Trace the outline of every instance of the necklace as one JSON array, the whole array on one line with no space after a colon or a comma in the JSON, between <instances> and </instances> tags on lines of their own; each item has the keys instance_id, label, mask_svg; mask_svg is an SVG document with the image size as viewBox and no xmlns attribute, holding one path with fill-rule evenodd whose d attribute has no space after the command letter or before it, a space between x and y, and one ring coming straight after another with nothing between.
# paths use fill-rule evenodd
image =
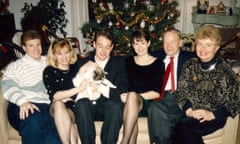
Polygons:
<instances>
[{"instance_id":1,"label":"necklace","mask_svg":"<svg viewBox=\"0 0 240 144\"><path fill-rule=\"evenodd\" d=\"M63 75L64 74L68 74L69 73L69 69L67 70L62 70Z\"/></svg>"},{"instance_id":2,"label":"necklace","mask_svg":"<svg viewBox=\"0 0 240 144\"><path fill-rule=\"evenodd\" d=\"M215 63L211 65L206 69L202 68L201 63L200 66L200 70L204 72L208 72L214 70L216 66L217 62L215 62Z\"/></svg>"}]
</instances>

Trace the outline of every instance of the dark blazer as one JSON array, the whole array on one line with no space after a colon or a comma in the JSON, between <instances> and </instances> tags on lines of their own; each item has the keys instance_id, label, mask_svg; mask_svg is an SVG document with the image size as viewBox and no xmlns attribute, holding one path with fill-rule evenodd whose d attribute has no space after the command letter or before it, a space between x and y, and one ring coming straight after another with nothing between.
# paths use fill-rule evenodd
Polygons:
<instances>
[{"instance_id":1,"label":"dark blazer","mask_svg":"<svg viewBox=\"0 0 240 144\"><path fill-rule=\"evenodd\" d=\"M195 53L187 51L180 50L178 61L177 70L177 79L179 79L182 69L184 63L188 60L194 57L196 57ZM151 54L156 57L157 57L163 61L166 56L166 54L163 49L158 50L160 51L155 51Z\"/></svg>"},{"instance_id":2,"label":"dark blazer","mask_svg":"<svg viewBox=\"0 0 240 144\"><path fill-rule=\"evenodd\" d=\"M110 99L116 101L120 102L121 101L120 96L121 93L127 92L128 88L128 82L126 69L125 62L125 57L119 56L110 56L110 58L106 65L104 69L105 72L107 72L106 78L114 84L117 88L110 88ZM94 59L95 53L92 53L89 57L82 59L79 60L80 66L84 64L85 63L90 60L95 61Z\"/></svg>"}]
</instances>

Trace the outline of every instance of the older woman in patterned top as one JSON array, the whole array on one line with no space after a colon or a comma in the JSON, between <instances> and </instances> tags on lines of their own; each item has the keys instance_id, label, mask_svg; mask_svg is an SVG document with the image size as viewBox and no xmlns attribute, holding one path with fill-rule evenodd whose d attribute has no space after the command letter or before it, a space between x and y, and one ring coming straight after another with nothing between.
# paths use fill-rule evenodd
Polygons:
<instances>
[{"instance_id":1,"label":"older woman in patterned top","mask_svg":"<svg viewBox=\"0 0 240 144\"><path fill-rule=\"evenodd\" d=\"M185 113L185 117L176 125L172 138L172 144L203 144L202 136L206 135L215 131L223 127L225 124L228 116L234 117L239 113L240 107L240 84L237 80L236 74L232 71L228 64L217 56L217 52L220 47L221 38L219 30L215 27L211 25L206 25L201 27L198 31L195 36L196 42L196 53L199 58L194 58L185 63L184 67L179 80L178 86L178 90L176 91L176 95L179 106Z\"/></svg>"}]
</instances>

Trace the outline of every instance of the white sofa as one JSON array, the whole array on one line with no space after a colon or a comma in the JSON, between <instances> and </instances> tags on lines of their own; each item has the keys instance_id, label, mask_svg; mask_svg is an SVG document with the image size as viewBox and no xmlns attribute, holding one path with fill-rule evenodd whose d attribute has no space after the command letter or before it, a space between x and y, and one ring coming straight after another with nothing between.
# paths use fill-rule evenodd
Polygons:
<instances>
[{"instance_id":1,"label":"white sofa","mask_svg":"<svg viewBox=\"0 0 240 144\"><path fill-rule=\"evenodd\" d=\"M237 131L238 127L239 116L237 116L233 119L228 117L227 123L224 128L217 131L209 135L203 137L206 144L236 144ZM3 97L0 88L0 143L3 144L21 144L21 138L16 130L13 129L10 125L7 118L7 111L6 113L7 107L7 102ZM139 118L138 125L139 123L139 131L137 144L148 144L149 142L148 130L147 123L147 119L145 118ZM96 144L100 144L100 131L102 124L102 122L95 122L97 138L96 136ZM119 144L122 136L122 128L119 135L119 140L118 142Z\"/></svg>"}]
</instances>

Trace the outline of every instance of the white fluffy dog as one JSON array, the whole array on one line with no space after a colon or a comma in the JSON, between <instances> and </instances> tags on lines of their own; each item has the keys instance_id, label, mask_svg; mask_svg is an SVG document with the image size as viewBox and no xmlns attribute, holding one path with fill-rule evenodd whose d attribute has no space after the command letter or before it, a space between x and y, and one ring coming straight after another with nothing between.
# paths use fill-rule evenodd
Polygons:
<instances>
[{"instance_id":1,"label":"white fluffy dog","mask_svg":"<svg viewBox=\"0 0 240 144\"><path fill-rule=\"evenodd\" d=\"M78 73L73 79L73 83L75 87L78 87L84 80L88 80L89 82L93 82L97 85L99 85L96 87L88 86L85 90L79 93L78 94L75 100L76 101L83 98L89 98L89 100L93 101L97 100L100 96L101 94L106 97L109 98L109 88L116 88L116 86L106 79L106 72L101 68L94 62L93 61L89 61L81 67Z\"/></svg>"}]
</instances>

